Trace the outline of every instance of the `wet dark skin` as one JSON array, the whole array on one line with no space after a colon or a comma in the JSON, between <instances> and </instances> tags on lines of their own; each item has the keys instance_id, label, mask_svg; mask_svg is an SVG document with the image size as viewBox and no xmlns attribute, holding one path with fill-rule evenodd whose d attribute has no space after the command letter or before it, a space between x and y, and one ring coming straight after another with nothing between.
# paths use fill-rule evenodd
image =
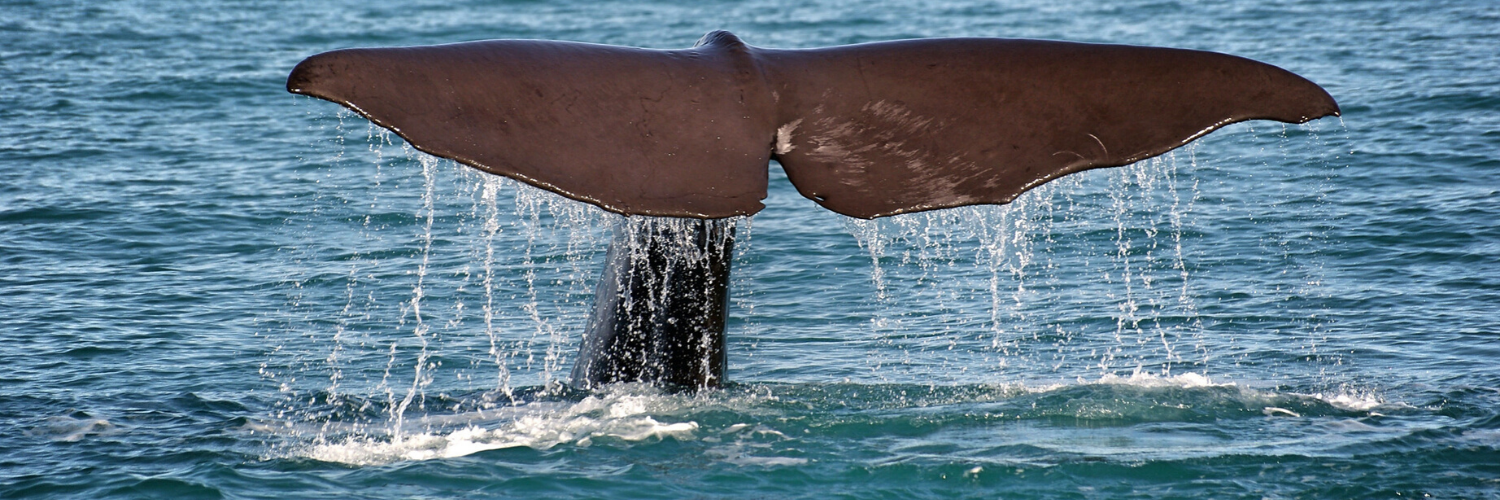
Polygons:
<instances>
[{"instance_id":1,"label":"wet dark skin","mask_svg":"<svg viewBox=\"0 0 1500 500\"><path fill-rule=\"evenodd\" d=\"M727 32L708 33L694 49L654 50L556 41L502 40L419 47L346 49L316 55L298 64L288 79L287 90L340 103L398 134L423 151L521 181L621 214L709 218L754 214L764 207L769 159L778 159L800 193L827 208L852 217L867 218L967 205L1007 203L1026 190L1070 173L1131 163L1167 152L1226 124L1260 118L1296 124L1340 113L1336 103L1320 86L1280 68L1231 55L1178 49L1030 40L972 38L902 40L826 48L787 50L751 47Z\"/></svg>"}]
</instances>

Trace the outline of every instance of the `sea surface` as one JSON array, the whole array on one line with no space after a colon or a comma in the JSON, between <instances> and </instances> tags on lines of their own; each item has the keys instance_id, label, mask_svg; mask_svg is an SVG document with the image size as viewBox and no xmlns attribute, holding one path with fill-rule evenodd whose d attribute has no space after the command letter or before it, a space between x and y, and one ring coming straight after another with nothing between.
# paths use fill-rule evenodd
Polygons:
<instances>
[{"instance_id":1,"label":"sea surface","mask_svg":"<svg viewBox=\"0 0 1500 500\"><path fill-rule=\"evenodd\" d=\"M0 0L0 498L1500 498L1500 3L1488 1L750 1L746 2L414 1L236 2ZM681 49L712 29L728 29L753 46L796 48L922 37L1013 37L1166 46L1229 52L1284 67L1327 87L1345 114L1300 126L1258 121L1231 126L1153 161L1066 177L1009 204L859 221L826 211L798 195L774 164L766 210L738 223L729 333L730 386L692 395L627 384L589 393L566 385L616 215L425 155L335 104L286 93L285 76L299 59L336 48L527 38Z\"/></svg>"}]
</instances>

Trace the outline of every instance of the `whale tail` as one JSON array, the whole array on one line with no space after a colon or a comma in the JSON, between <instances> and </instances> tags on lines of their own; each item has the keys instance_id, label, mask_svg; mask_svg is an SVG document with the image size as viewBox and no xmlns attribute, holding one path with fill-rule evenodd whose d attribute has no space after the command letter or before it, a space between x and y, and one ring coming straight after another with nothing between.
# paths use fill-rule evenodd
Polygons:
<instances>
[{"instance_id":1,"label":"whale tail","mask_svg":"<svg viewBox=\"0 0 1500 500\"><path fill-rule=\"evenodd\" d=\"M1297 123L1340 113L1336 102L1318 85L1277 67L1230 55L1179 49L1008 39L921 39L815 49L785 50L750 47L728 32L712 32L690 50L651 50L557 41L501 40L406 48L346 49L316 55L299 63L288 78L287 90L339 103L398 134L420 150L528 183L620 214L708 218L753 214L763 208L769 160L778 160L801 195L843 215L865 218L976 204L1006 204L1025 191L1072 172L1123 165L1162 154L1230 123L1258 119Z\"/></svg>"},{"instance_id":2,"label":"whale tail","mask_svg":"<svg viewBox=\"0 0 1500 500\"><path fill-rule=\"evenodd\" d=\"M769 160L777 159L800 194L837 213L865 218L975 204L1007 204L1022 192L1069 173L1126 164L1164 153L1227 124L1256 118L1298 123L1340 112L1324 89L1285 70L1239 57L1189 50L1026 40L978 39L907 40L808 50L750 48L728 32L712 32L690 50L649 50L565 42L509 40L408 48L348 49L316 55L298 64L288 79L287 90L340 103L400 135L418 149L623 214L704 219L686 221L631 217L617 229L572 379L581 387L636 380L692 389L717 386L725 380L725 325L734 221L721 219L762 210Z\"/></svg>"}]
</instances>

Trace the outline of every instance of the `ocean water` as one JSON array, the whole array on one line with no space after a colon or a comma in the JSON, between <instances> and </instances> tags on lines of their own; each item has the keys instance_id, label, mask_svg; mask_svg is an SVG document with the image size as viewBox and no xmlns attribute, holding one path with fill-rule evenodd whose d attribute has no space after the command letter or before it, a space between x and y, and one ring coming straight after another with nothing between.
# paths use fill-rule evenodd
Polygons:
<instances>
[{"instance_id":1,"label":"ocean water","mask_svg":"<svg viewBox=\"0 0 1500 500\"><path fill-rule=\"evenodd\" d=\"M0 497L11 498L810 498L1500 498L1500 16L1495 2L1332 1L910 2L476 2L246 2L0 1L0 444ZM698 394L672 394L637 385L586 393L565 386L615 215L426 156L333 104L285 93L284 76L303 57L331 49L525 37L681 49L712 29L728 29L758 47L810 47L916 37L991 36L1170 46L1232 53L1282 66L1325 86L1345 113L1302 126L1257 121L1228 127L1154 161L1065 177L1012 203L859 222L822 210L796 194L775 165L766 210L740 222L731 302L729 387Z\"/></svg>"}]
</instances>

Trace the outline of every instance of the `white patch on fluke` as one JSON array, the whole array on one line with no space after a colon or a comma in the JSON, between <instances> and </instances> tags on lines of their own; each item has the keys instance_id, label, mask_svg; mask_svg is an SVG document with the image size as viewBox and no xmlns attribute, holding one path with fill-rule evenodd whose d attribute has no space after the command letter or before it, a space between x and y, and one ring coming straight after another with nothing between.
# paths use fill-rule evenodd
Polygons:
<instances>
[{"instance_id":1,"label":"white patch on fluke","mask_svg":"<svg viewBox=\"0 0 1500 500\"><path fill-rule=\"evenodd\" d=\"M785 154L791 151L796 147L791 144L791 135L802 121L802 119L798 119L781 126L777 129L774 150L777 155Z\"/></svg>"}]
</instances>

